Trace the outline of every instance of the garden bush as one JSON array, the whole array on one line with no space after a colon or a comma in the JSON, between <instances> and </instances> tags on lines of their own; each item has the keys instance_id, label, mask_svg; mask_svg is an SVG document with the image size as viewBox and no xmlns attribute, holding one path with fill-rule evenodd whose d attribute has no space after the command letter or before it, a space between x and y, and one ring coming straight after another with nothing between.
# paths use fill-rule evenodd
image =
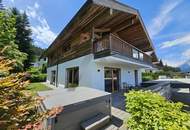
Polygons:
<instances>
[{"instance_id":1,"label":"garden bush","mask_svg":"<svg viewBox=\"0 0 190 130\"><path fill-rule=\"evenodd\" d=\"M27 71L30 75L29 78L31 82L45 82L46 80L47 74L43 73L42 72L41 68L36 67L32 67Z\"/></svg>"},{"instance_id":2,"label":"garden bush","mask_svg":"<svg viewBox=\"0 0 190 130\"><path fill-rule=\"evenodd\" d=\"M37 74L39 75L32 74L30 77L30 81L33 82L45 82L46 80L47 75L45 74Z\"/></svg>"},{"instance_id":3,"label":"garden bush","mask_svg":"<svg viewBox=\"0 0 190 130\"><path fill-rule=\"evenodd\" d=\"M127 94L126 95L126 106L127 110L131 115L127 122L127 127L131 130L190 130L190 113L187 112L182 110L183 104L181 103L173 103L168 101L163 97L158 94L146 91L132 91Z\"/></svg>"}]
</instances>

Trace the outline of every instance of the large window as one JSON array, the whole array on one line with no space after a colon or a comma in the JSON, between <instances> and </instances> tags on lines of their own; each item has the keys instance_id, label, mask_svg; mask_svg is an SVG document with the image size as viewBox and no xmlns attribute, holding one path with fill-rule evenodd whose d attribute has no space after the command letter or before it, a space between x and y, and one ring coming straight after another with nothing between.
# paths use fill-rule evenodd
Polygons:
<instances>
[{"instance_id":1,"label":"large window","mask_svg":"<svg viewBox=\"0 0 190 130\"><path fill-rule=\"evenodd\" d=\"M52 71L51 72L51 79L50 84L55 85L56 81L56 71L54 70Z\"/></svg>"},{"instance_id":2,"label":"large window","mask_svg":"<svg viewBox=\"0 0 190 130\"><path fill-rule=\"evenodd\" d=\"M67 71L67 87L77 87L79 84L79 67L75 67L73 68L68 68Z\"/></svg>"},{"instance_id":3,"label":"large window","mask_svg":"<svg viewBox=\"0 0 190 130\"><path fill-rule=\"evenodd\" d=\"M144 59L144 54L140 52L139 55L139 59L142 60Z\"/></svg>"},{"instance_id":4,"label":"large window","mask_svg":"<svg viewBox=\"0 0 190 130\"><path fill-rule=\"evenodd\" d=\"M139 52L135 49L131 50L133 51L133 58L138 59L139 59Z\"/></svg>"}]
</instances>

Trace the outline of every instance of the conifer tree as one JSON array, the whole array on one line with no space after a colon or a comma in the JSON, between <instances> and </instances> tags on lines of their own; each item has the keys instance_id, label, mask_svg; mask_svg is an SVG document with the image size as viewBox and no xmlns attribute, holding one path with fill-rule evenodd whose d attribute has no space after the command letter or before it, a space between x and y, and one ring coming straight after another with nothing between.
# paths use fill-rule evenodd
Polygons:
<instances>
[{"instance_id":1,"label":"conifer tree","mask_svg":"<svg viewBox=\"0 0 190 130\"><path fill-rule=\"evenodd\" d=\"M31 37L32 33L31 29L30 28L30 24L27 16L25 12L23 13L21 13L15 8L12 9L12 13L16 18L16 25L15 23L16 33L15 42L18 46L20 51L26 53L28 56L26 60L24 62L24 66L25 70L30 67L32 61L33 62L34 60L34 53L32 49L32 42L33 42Z\"/></svg>"}]
</instances>

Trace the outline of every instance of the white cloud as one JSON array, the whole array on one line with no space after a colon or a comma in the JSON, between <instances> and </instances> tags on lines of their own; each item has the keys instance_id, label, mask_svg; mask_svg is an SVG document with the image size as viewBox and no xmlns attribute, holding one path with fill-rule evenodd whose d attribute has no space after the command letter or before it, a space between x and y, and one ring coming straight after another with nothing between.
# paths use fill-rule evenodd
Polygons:
<instances>
[{"instance_id":1,"label":"white cloud","mask_svg":"<svg viewBox=\"0 0 190 130\"><path fill-rule=\"evenodd\" d=\"M12 3L14 3L14 0L11 0Z\"/></svg>"},{"instance_id":2,"label":"white cloud","mask_svg":"<svg viewBox=\"0 0 190 130\"><path fill-rule=\"evenodd\" d=\"M46 19L41 15L40 6L36 1L33 6L27 6L26 12L29 17L31 21L34 21L32 22L37 24L31 26L31 28L34 40L35 45L41 46L42 47L46 47L50 45L56 37L56 34L52 31L51 30Z\"/></svg>"},{"instance_id":3,"label":"white cloud","mask_svg":"<svg viewBox=\"0 0 190 130\"><path fill-rule=\"evenodd\" d=\"M37 8L35 8L35 4L34 6L27 6L26 13L30 18L36 18L37 16Z\"/></svg>"},{"instance_id":4,"label":"white cloud","mask_svg":"<svg viewBox=\"0 0 190 130\"><path fill-rule=\"evenodd\" d=\"M175 46L180 45L190 44L190 33L188 34L187 34L174 40L168 41L163 42L161 45L161 49L168 48Z\"/></svg>"},{"instance_id":5,"label":"white cloud","mask_svg":"<svg viewBox=\"0 0 190 130\"><path fill-rule=\"evenodd\" d=\"M39 9L40 6L39 5L37 2L35 2L34 7L37 9Z\"/></svg>"},{"instance_id":6,"label":"white cloud","mask_svg":"<svg viewBox=\"0 0 190 130\"><path fill-rule=\"evenodd\" d=\"M181 56L188 57L189 59L190 55L190 49L187 50L181 54L183 55Z\"/></svg>"},{"instance_id":7,"label":"white cloud","mask_svg":"<svg viewBox=\"0 0 190 130\"><path fill-rule=\"evenodd\" d=\"M36 1L33 6L27 6L26 10L26 14L30 17L32 18L36 18L39 11L39 7L40 7L38 3Z\"/></svg>"},{"instance_id":8,"label":"white cloud","mask_svg":"<svg viewBox=\"0 0 190 130\"><path fill-rule=\"evenodd\" d=\"M42 42L47 46L49 46L52 41L56 38L56 34L53 32L51 30L45 18L40 18L38 19L40 23L40 24L36 26L32 26L31 28L34 36L34 38L38 40L38 42Z\"/></svg>"},{"instance_id":9,"label":"white cloud","mask_svg":"<svg viewBox=\"0 0 190 130\"><path fill-rule=\"evenodd\" d=\"M158 14L152 21L150 24L150 26L148 28L149 31L151 36L154 36L158 34L167 26L169 22L173 19L171 13L182 1L183 0L176 0L174 1L175 0L167 2L162 5Z\"/></svg>"}]
</instances>

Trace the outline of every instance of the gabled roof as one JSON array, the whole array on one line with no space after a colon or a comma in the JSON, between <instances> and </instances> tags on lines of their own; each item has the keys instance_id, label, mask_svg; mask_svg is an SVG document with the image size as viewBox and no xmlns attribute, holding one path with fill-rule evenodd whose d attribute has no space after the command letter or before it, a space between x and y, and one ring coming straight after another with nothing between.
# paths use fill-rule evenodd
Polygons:
<instances>
[{"instance_id":1,"label":"gabled roof","mask_svg":"<svg viewBox=\"0 0 190 130\"><path fill-rule=\"evenodd\" d=\"M57 42L60 38L63 39L64 39L64 38L67 33L68 36L68 33L71 28L73 23L77 20L78 16L80 16L89 6L93 4L108 8L116 10L127 13L134 15L136 15L138 18L149 42L150 43L150 47L151 47L153 51L154 49L154 47L147 31L142 19L138 10L131 7L127 5L121 3L115 0L87 0L86 2L80 9L77 13L72 19L69 23L58 36L54 41L49 47L44 54L44 55L48 55L45 53L48 53L52 51L54 47L54 45L56 49L56 44L60 43L58 42Z\"/></svg>"},{"instance_id":2,"label":"gabled roof","mask_svg":"<svg viewBox=\"0 0 190 130\"><path fill-rule=\"evenodd\" d=\"M121 3L115 0L92 0L93 3L99 5L104 6L109 8L114 9L125 12L133 14L137 14L136 15L138 14L138 10L134 8L127 5Z\"/></svg>"}]
</instances>

